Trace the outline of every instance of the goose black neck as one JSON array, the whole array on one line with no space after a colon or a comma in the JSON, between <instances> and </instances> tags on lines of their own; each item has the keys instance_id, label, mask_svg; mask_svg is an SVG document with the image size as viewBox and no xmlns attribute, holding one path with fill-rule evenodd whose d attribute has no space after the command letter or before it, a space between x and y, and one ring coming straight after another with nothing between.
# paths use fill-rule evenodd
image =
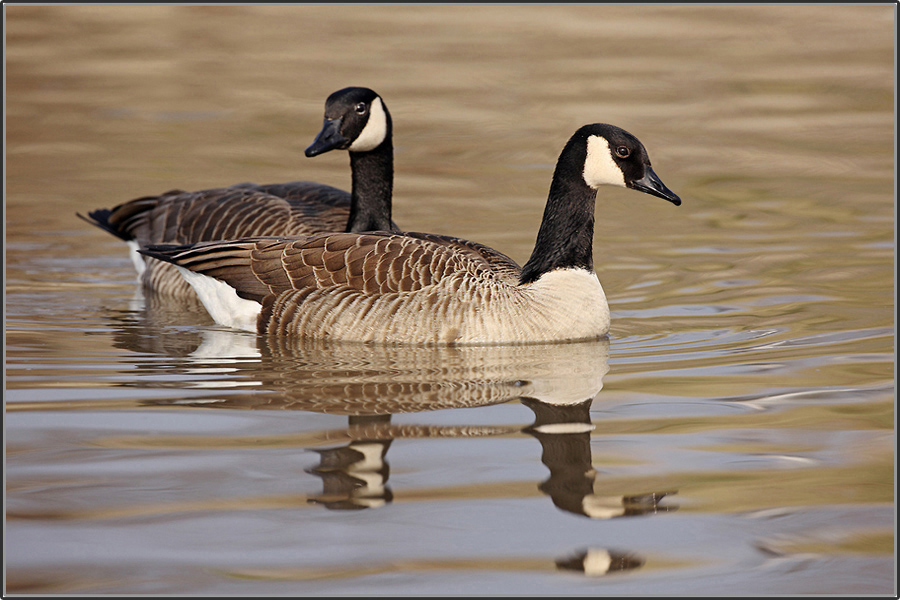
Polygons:
<instances>
[{"instance_id":1,"label":"goose black neck","mask_svg":"<svg viewBox=\"0 0 900 600\"><path fill-rule=\"evenodd\" d=\"M393 149L390 134L380 145L371 151L361 152L349 152L352 177L351 205L346 232L358 232L382 230L391 231L393 169Z\"/></svg>"},{"instance_id":2,"label":"goose black neck","mask_svg":"<svg viewBox=\"0 0 900 600\"><path fill-rule=\"evenodd\" d=\"M533 282L549 271L561 268L582 268L593 272L593 239L596 192L585 183L580 172L567 173L566 166L557 165L533 253L523 268L520 280L522 284Z\"/></svg>"}]
</instances>

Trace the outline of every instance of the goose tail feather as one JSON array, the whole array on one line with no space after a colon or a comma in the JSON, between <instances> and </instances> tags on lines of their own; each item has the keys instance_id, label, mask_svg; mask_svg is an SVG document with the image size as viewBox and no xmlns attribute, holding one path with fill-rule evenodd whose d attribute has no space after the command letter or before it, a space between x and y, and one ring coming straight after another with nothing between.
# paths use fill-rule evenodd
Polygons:
<instances>
[{"instance_id":1,"label":"goose tail feather","mask_svg":"<svg viewBox=\"0 0 900 600\"><path fill-rule=\"evenodd\" d=\"M111 224L109 220L112 213L111 209L98 209L89 212L87 216L77 212L76 215L83 220L109 233L126 242L134 240L134 237L130 233L122 230Z\"/></svg>"}]
</instances>

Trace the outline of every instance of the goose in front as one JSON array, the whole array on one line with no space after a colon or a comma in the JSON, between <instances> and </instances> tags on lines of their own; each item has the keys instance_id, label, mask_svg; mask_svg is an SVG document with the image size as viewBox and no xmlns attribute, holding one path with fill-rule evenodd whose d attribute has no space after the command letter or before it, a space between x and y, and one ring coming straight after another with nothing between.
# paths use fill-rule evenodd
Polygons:
<instances>
[{"instance_id":1,"label":"goose in front","mask_svg":"<svg viewBox=\"0 0 900 600\"><path fill-rule=\"evenodd\" d=\"M310 158L337 148L347 150L350 156L352 187L350 193L324 184L307 181L262 185L247 183L192 192L173 190L157 196L141 197L108 209L100 209L78 216L125 241L131 246L133 261L144 289L164 296L189 297L196 294L171 265L141 256L135 251L141 246L164 243L181 244L256 236L301 236L328 232L399 231L391 219L393 171L392 121L387 108L380 96L369 88L349 87L333 92L326 101L323 129L304 153Z\"/></svg>"},{"instance_id":2,"label":"goose in front","mask_svg":"<svg viewBox=\"0 0 900 600\"><path fill-rule=\"evenodd\" d=\"M342 233L301 238L258 238L177 246L152 246L141 250L144 254L177 265L218 324L265 334L350 341L436 345L514 344L597 339L609 333L610 317L606 296L593 268L592 246L596 192L601 185L621 186L656 196L680 206L681 199L665 186L653 170L644 146L636 137L613 125L594 124L581 127L568 141L558 159L533 253L524 266L488 246L453 237L409 232Z\"/></svg>"}]
</instances>

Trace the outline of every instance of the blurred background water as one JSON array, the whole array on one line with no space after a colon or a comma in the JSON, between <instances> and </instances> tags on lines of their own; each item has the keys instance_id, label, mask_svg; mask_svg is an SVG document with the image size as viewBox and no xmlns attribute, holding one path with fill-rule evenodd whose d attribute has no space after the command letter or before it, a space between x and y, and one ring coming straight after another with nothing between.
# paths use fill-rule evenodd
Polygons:
<instances>
[{"instance_id":1,"label":"blurred background water","mask_svg":"<svg viewBox=\"0 0 900 600\"><path fill-rule=\"evenodd\" d=\"M895 594L895 6L698 6L6 6L5 374L6 592L17 593L398 595L423 594ZM326 95L348 85L370 86L382 95L395 120L395 221L408 230L452 234L486 243L524 263L534 242L555 159L580 124L609 121L641 138L661 179L685 200L681 208L625 190L602 189L598 197L594 263L613 312L608 341L524 348L404 349L276 342L216 328L200 307L144 299L123 245L74 215L164 190L309 179L349 189L348 159L342 152L306 160L301 153L319 131Z\"/></svg>"}]
</instances>

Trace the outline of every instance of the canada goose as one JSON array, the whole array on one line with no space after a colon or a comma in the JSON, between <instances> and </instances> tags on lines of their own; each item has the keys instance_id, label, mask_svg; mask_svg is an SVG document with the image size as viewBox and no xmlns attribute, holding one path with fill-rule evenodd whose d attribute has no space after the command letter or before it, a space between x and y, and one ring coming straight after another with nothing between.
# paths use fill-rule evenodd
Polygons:
<instances>
[{"instance_id":1,"label":"canada goose","mask_svg":"<svg viewBox=\"0 0 900 600\"><path fill-rule=\"evenodd\" d=\"M78 216L127 242L132 247L132 259L144 287L156 293L178 297L194 296L194 292L170 264L141 257L136 251L139 246L163 243L182 244L256 236L298 236L341 231L354 232L380 230L399 231L391 219L393 172L392 120L383 100L369 88L349 87L332 93L326 100L323 129L304 153L310 158L337 148L349 151L352 176L352 193L323 184L305 181L264 185L248 183L192 192L173 190L157 196L141 197L108 209L100 209Z\"/></svg>"},{"instance_id":2,"label":"canada goose","mask_svg":"<svg viewBox=\"0 0 900 600\"><path fill-rule=\"evenodd\" d=\"M592 246L596 189L604 184L630 188L680 204L682 200L665 186L653 170L642 142L622 129L605 123L582 126L568 141L558 159L534 250L524 267L519 267L512 259L485 246L451 237L416 233L344 233L298 238L262 238L197 244L185 247L159 246L141 249L144 254L177 264L217 324L261 333L356 341L431 344L477 344L550 342L600 338L608 332L610 319L606 296L593 269Z\"/></svg>"}]
</instances>

